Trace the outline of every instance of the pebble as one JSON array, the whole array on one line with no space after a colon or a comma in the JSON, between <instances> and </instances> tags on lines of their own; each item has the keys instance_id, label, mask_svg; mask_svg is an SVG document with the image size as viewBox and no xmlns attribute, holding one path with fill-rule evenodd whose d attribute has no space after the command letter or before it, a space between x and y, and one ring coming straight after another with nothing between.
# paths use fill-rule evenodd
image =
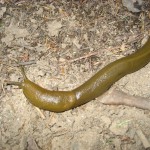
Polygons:
<instances>
[{"instance_id":1,"label":"pebble","mask_svg":"<svg viewBox=\"0 0 150 150\"><path fill-rule=\"evenodd\" d=\"M104 122L107 127L109 127L111 123L111 122L110 118L106 116L102 116L101 118L103 122Z\"/></svg>"},{"instance_id":2,"label":"pebble","mask_svg":"<svg viewBox=\"0 0 150 150\"><path fill-rule=\"evenodd\" d=\"M118 120L114 121L111 125L110 128L109 128L111 132L112 132L116 135L124 135L128 130L128 122L129 121L125 120L120 121L122 120Z\"/></svg>"}]
</instances>

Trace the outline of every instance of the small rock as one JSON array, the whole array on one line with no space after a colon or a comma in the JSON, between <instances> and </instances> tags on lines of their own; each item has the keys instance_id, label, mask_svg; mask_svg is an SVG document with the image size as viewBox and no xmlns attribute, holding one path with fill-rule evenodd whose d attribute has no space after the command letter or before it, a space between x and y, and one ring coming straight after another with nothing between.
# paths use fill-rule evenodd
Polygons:
<instances>
[{"instance_id":1,"label":"small rock","mask_svg":"<svg viewBox=\"0 0 150 150\"><path fill-rule=\"evenodd\" d=\"M20 77L20 75L18 74L11 74L10 77L10 81L17 81Z\"/></svg>"},{"instance_id":2,"label":"small rock","mask_svg":"<svg viewBox=\"0 0 150 150\"><path fill-rule=\"evenodd\" d=\"M113 142L115 146L115 149L117 150L121 150L121 140L119 139L114 139Z\"/></svg>"},{"instance_id":3,"label":"small rock","mask_svg":"<svg viewBox=\"0 0 150 150\"><path fill-rule=\"evenodd\" d=\"M27 147L27 136L25 135L26 136L22 136L20 140L19 147L20 150L25 150L25 147Z\"/></svg>"},{"instance_id":4,"label":"small rock","mask_svg":"<svg viewBox=\"0 0 150 150\"><path fill-rule=\"evenodd\" d=\"M63 43L62 44L62 48L66 48L67 45Z\"/></svg>"},{"instance_id":5,"label":"small rock","mask_svg":"<svg viewBox=\"0 0 150 150\"><path fill-rule=\"evenodd\" d=\"M59 62L63 63L64 62L67 60L63 58L59 58Z\"/></svg>"},{"instance_id":6,"label":"small rock","mask_svg":"<svg viewBox=\"0 0 150 150\"><path fill-rule=\"evenodd\" d=\"M48 32L49 36L58 36L58 34L62 26L62 22L60 21L51 21L53 22L49 21L47 24L48 28Z\"/></svg>"},{"instance_id":7,"label":"small rock","mask_svg":"<svg viewBox=\"0 0 150 150\"><path fill-rule=\"evenodd\" d=\"M141 0L122 0L123 6L125 6L129 11L133 12L137 13L135 12L140 12L142 7L143 1Z\"/></svg>"},{"instance_id":8,"label":"small rock","mask_svg":"<svg viewBox=\"0 0 150 150\"><path fill-rule=\"evenodd\" d=\"M1 19L6 11L6 7L1 7L0 10L0 17Z\"/></svg>"},{"instance_id":9,"label":"small rock","mask_svg":"<svg viewBox=\"0 0 150 150\"><path fill-rule=\"evenodd\" d=\"M109 127L111 123L110 117L109 119L107 116L102 116L101 118L103 122L104 122L107 127Z\"/></svg>"},{"instance_id":10,"label":"small rock","mask_svg":"<svg viewBox=\"0 0 150 150\"><path fill-rule=\"evenodd\" d=\"M28 145L27 150L39 150L39 149L35 140L35 139L32 138L34 137L28 137L27 141L28 143Z\"/></svg>"},{"instance_id":11,"label":"small rock","mask_svg":"<svg viewBox=\"0 0 150 150\"><path fill-rule=\"evenodd\" d=\"M38 11L36 13L37 15L41 15L43 12L43 8L41 6Z\"/></svg>"},{"instance_id":12,"label":"small rock","mask_svg":"<svg viewBox=\"0 0 150 150\"><path fill-rule=\"evenodd\" d=\"M0 4L4 4L5 2L5 0L0 0Z\"/></svg>"},{"instance_id":13,"label":"small rock","mask_svg":"<svg viewBox=\"0 0 150 150\"><path fill-rule=\"evenodd\" d=\"M13 35L9 34L7 35L3 38L1 40L3 44L4 42L7 46L11 46L11 42L13 41L14 37Z\"/></svg>"},{"instance_id":14,"label":"small rock","mask_svg":"<svg viewBox=\"0 0 150 150\"><path fill-rule=\"evenodd\" d=\"M38 72L38 76L42 76L41 77L45 76L45 72L43 70L39 70Z\"/></svg>"},{"instance_id":15,"label":"small rock","mask_svg":"<svg viewBox=\"0 0 150 150\"><path fill-rule=\"evenodd\" d=\"M17 38L23 38L29 35L29 31L28 33L27 29L23 28L25 29L18 28L20 27L16 24L18 23L13 23L16 21L12 20L11 24L7 27L5 27L5 34L8 36L12 36L13 35Z\"/></svg>"},{"instance_id":16,"label":"small rock","mask_svg":"<svg viewBox=\"0 0 150 150\"><path fill-rule=\"evenodd\" d=\"M36 23L37 22L36 19L30 18L30 20L32 23Z\"/></svg>"},{"instance_id":17,"label":"small rock","mask_svg":"<svg viewBox=\"0 0 150 150\"><path fill-rule=\"evenodd\" d=\"M114 121L110 127L111 128L109 128L111 132L112 132L116 135L124 135L128 130L128 121L126 120L121 120L123 121L118 120L116 121Z\"/></svg>"}]
</instances>

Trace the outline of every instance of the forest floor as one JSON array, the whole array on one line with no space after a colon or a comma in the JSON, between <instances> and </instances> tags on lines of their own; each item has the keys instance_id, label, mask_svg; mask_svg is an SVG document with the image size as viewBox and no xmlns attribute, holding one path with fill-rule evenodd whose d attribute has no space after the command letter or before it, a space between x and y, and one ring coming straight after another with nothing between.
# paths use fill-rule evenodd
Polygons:
<instances>
[{"instance_id":1,"label":"forest floor","mask_svg":"<svg viewBox=\"0 0 150 150\"><path fill-rule=\"evenodd\" d=\"M38 2L34 1L20 1L11 2L7 1L3 4L0 4L0 95L0 150L143 150L145 146L141 136L141 131L145 137L150 143L150 111L121 105L120 106L104 105L100 102L100 99L94 100L82 106L62 113L56 113L40 110L28 102L21 90L14 86L6 86L5 81L21 81L22 77L20 70L17 66L19 62L25 66L26 73L30 80L45 88L53 90L70 90L82 84L103 67L111 62L120 58L131 54L142 45L150 31L150 2L145 1L144 6L144 11L140 13L132 13L122 6L121 1L105 0L68 1L64 0L42 1ZM112 86L131 95L135 95L150 98L150 63L147 66L136 72L124 77Z\"/></svg>"}]
</instances>

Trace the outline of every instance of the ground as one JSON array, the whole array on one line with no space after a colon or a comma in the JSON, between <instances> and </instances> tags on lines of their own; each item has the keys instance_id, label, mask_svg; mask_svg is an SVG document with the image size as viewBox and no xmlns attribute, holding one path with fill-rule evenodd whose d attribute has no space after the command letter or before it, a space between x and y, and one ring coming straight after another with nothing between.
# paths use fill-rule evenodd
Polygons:
<instances>
[{"instance_id":1,"label":"ground","mask_svg":"<svg viewBox=\"0 0 150 150\"><path fill-rule=\"evenodd\" d=\"M146 147L141 139L140 133L142 132L148 142L150 142L150 111L139 109L133 107L121 106L103 105L98 98L80 107L61 113L56 113L40 110L28 102L21 90L14 86L6 86L6 81L22 81L22 76L18 64L19 63L25 66L26 74L31 80L47 89L54 90L70 90L82 84L103 67L113 61L132 53L144 43L150 31L150 2L146 0L144 2L143 11L139 13L132 13L122 6L121 1L107 0L97 0L73 1L69 0L45 1L31 1L1 1L0 8L0 66L0 131L0 150L94 150L142 150ZM129 94L146 97L150 97L150 63L148 65L135 73L125 76L112 86Z\"/></svg>"}]
</instances>

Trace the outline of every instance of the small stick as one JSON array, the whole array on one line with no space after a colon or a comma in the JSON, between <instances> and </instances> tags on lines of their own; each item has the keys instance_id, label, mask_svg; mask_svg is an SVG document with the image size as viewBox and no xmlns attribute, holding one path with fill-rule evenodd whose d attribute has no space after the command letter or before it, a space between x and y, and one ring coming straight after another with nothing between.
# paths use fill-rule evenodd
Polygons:
<instances>
[{"instance_id":1,"label":"small stick","mask_svg":"<svg viewBox=\"0 0 150 150\"><path fill-rule=\"evenodd\" d=\"M44 119L46 118L44 114L42 112L38 107L35 107L38 112L43 120Z\"/></svg>"},{"instance_id":2,"label":"small stick","mask_svg":"<svg viewBox=\"0 0 150 150\"><path fill-rule=\"evenodd\" d=\"M66 61L70 63L83 59L84 59L97 54L97 52L92 52L94 53L90 53L84 56L82 56L78 58L76 58L68 61ZM61 65L66 63L67 62L62 62L62 63L59 64Z\"/></svg>"},{"instance_id":3,"label":"small stick","mask_svg":"<svg viewBox=\"0 0 150 150\"><path fill-rule=\"evenodd\" d=\"M66 61L70 63L83 59L90 57L94 55L97 55L99 53L97 52L92 52L90 53L85 55L78 58L76 58L68 61ZM120 48L120 46L117 46L115 47L107 49L110 51L115 50ZM62 62L62 63L59 64L61 65L66 63L67 62ZM106 49L101 49L104 50Z\"/></svg>"},{"instance_id":4,"label":"small stick","mask_svg":"<svg viewBox=\"0 0 150 150\"><path fill-rule=\"evenodd\" d=\"M84 58L88 58L89 57L97 54L97 52L92 52L94 53L90 53L84 56L82 56L78 58L68 61L70 62L74 62L80 60Z\"/></svg>"},{"instance_id":5,"label":"small stick","mask_svg":"<svg viewBox=\"0 0 150 150\"><path fill-rule=\"evenodd\" d=\"M101 102L101 103L109 105L123 105L135 107L139 108L144 109L150 110L150 100L147 98L142 97L138 96L135 96L129 95L121 91L116 90L113 88L111 88L111 89L106 92L106 93L99 97Z\"/></svg>"},{"instance_id":6,"label":"small stick","mask_svg":"<svg viewBox=\"0 0 150 150\"><path fill-rule=\"evenodd\" d=\"M138 127L136 127L136 132L140 139L143 144L144 148L146 149L150 148L150 144L148 140L144 134L143 134L142 130Z\"/></svg>"},{"instance_id":7,"label":"small stick","mask_svg":"<svg viewBox=\"0 0 150 150\"><path fill-rule=\"evenodd\" d=\"M34 60L30 60L32 61L22 62L18 62L17 65L14 66L24 66L34 64L36 64L36 61Z\"/></svg>"},{"instance_id":8,"label":"small stick","mask_svg":"<svg viewBox=\"0 0 150 150\"><path fill-rule=\"evenodd\" d=\"M5 81L6 83L6 85L15 85L21 88L21 83L20 82L10 81Z\"/></svg>"},{"instance_id":9,"label":"small stick","mask_svg":"<svg viewBox=\"0 0 150 150\"><path fill-rule=\"evenodd\" d=\"M55 114L54 112L51 112L51 117L50 115L49 121L50 121L54 118Z\"/></svg>"}]
</instances>

